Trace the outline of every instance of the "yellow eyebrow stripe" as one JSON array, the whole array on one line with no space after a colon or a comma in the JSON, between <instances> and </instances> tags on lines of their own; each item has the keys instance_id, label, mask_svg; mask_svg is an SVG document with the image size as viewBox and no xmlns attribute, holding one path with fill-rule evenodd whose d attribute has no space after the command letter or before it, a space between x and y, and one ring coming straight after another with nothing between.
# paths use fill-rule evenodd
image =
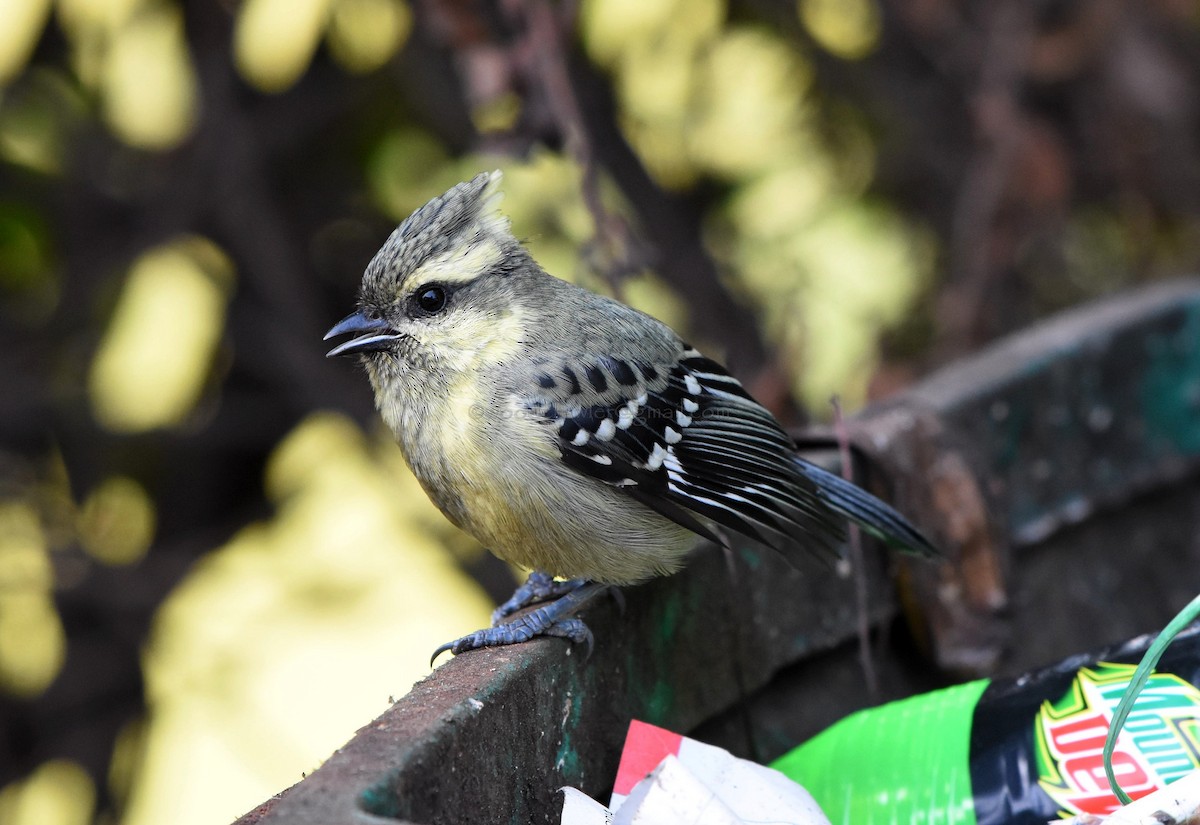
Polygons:
<instances>
[{"instance_id":1,"label":"yellow eyebrow stripe","mask_svg":"<svg viewBox=\"0 0 1200 825\"><path fill-rule=\"evenodd\" d=\"M406 286L414 288L426 283L460 284L472 281L487 272L503 260L503 249L492 237L486 237L461 248L453 249L444 254L426 261L409 276Z\"/></svg>"}]
</instances>

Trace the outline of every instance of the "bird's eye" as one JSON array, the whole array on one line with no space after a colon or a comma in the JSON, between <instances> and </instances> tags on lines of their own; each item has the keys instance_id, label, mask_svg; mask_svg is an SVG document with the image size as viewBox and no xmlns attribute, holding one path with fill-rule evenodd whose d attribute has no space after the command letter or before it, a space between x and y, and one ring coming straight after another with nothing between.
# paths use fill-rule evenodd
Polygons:
<instances>
[{"instance_id":1,"label":"bird's eye","mask_svg":"<svg viewBox=\"0 0 1200 825\"><path fill-rule=\"evenodd\" d=\"M440 312L446 305L448 296L444 287L436 285L429 285L418 290L415 294L413 300L413 305L421 314L430 315Z\"/></svg>"}]
</instances>

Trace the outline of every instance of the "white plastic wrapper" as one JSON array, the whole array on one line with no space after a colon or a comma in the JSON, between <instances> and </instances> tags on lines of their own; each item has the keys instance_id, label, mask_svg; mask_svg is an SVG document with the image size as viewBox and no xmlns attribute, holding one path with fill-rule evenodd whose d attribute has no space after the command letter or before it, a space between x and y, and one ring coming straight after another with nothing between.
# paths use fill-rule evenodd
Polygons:
<instances>
[{"instance_id":1,"label":"white plastic wrapper","mask_svg":"<svg viewBox=\"0 0 1200 825\"><path fill-rule=\"evenodd\" d=\"M734 756L723 750L635 720L630 725L613 795L608 808L575 789L565 788L562 825L664 825L675 822L691 825L752 825L765 821L794 823L798 825L831 825L807 790L777 771Z\"/></svg>"}]
</instances>

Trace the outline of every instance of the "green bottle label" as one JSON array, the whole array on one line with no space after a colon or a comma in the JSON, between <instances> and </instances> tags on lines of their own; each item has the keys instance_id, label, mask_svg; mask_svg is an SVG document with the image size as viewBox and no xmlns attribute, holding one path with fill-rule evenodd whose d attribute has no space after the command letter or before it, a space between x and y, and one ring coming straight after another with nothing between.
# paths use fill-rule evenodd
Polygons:
<instances>
[{"instance_id":1,"label":"green bottle label","mask_svg":"<svg viewBox=\"0 0 1200 825\"><path fill-rule=\"evenodd\" d=\"M878 825L899 822L938 822L947 825L976 825L969 765L972 719L978 700L990 681L979 680L878 707L846 718L773 763L773 767L804 786L812 794L833 824ZM929 818L932 812L943 812L936 818Z\"/></svg>"}]
</instances>

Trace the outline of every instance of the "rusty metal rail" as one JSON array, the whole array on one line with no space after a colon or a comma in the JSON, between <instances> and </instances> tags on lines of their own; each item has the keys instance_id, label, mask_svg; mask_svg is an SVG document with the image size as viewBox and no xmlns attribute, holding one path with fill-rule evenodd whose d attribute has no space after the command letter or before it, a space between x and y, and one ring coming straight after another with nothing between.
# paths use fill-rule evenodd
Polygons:
<instances>
[{"instance_id":1,"label":"rusty metal rail","mask_svg":"<svg viewBox=\"0 0 1200 825\"><path fill-rule=\"evenodd\" d=\"M717 737L733 728L752 740L764 726L736 707L782 701L763 686L781 683L781 670L801 686L791 697L844 693L828 706L806 705L807 725L827 722L859 700L860 689L843 689L829 655L856 635L853 584L815 562L797 570L762 548L743 545L727 556L705 547L682 574L627 590L624 615L610 598L595 599L584 611L598 643L589 662L558 639L468 654L446 663L351 740L310 777L246 815L237 825L395 825L399 823L558 822L558 787L571 784L602 799L611 785L627 722L633 717L689 732L706 722ZM1064 314L935 374L892 402L868 409L853 421L852 436L875 476L890 480L892 497L930 531L951 555L943 565L906 565L899 571L909 603L915 601L933 658L942 668L971 674L993 670L1023 606L1011 591L1025 561L1014 562L1007 549L1041 542L1063 527L1185 478L1200 465L1200 279L1157 285ZM901 610L892 568L882 553L869 552L870 622L885 627ZM899 655L883 652L884 674L897 675ZM921 682L896 675L889 696ZM768 757L784 745L778 740L766 747Z\"/></svg>"}]
</instances>

